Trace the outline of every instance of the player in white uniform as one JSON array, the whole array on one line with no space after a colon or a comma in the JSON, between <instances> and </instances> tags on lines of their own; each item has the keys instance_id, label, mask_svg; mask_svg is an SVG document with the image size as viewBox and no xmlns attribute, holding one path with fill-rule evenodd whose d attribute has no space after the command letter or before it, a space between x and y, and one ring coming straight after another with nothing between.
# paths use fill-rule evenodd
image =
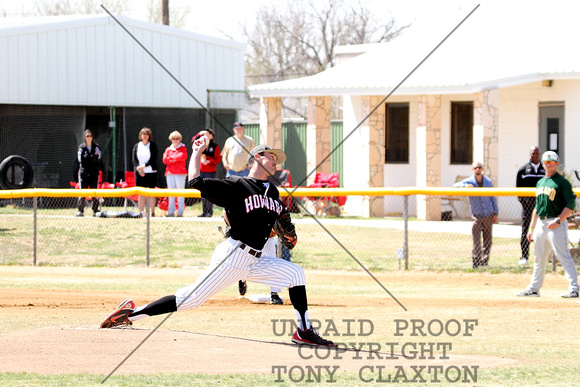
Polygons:
<instances>
[{"instance_id":1,"label":"player in white uniform","mask_svg":"<svg viewBox=\"0 0 580 387\"><path fill-rule=\"evenodd\" d=\"M250 172L248 177L231 176L225 179L201 178L199 168L201 154L209 142L208 138L204 136L194 142L192 155L189 166L189 186L201 191L202 197L225 209L231 226L230 233L231 237L219 244L214 251L210 265L194 284L177 290L175 295L166 296L149 304L136 308L134 302L128 298L101 322L101 328L108 328L118 325L125 325L149 316L193 309L220 291L242 279L270 286L289 289L289 297L297 315L298 327L291 340L298 344L333 346L334 342L324 339L310 324L305 286L305 277L303 268L297 264L274 257L262 255L262 250L269 236L275 221L282 215L289 216L288 210L279 199L278 189L267 181L267 176L274 173L277 163L282 163L287 158L283 152L265 145L258 146L251 150L248 160Z\"/></svg>"},{"instance_id":2,"label":"player in white uniform","mask_svg":"<svg viewBox=\"0 0 580 387\"><path fill-rule=\"evenodd\" d=\"M265 244L262 250L262 254L266 256L275 257L277 256L277 251L276 242L274 238L277 234L272 230L268 239ZM278 294L282 289L272 286L270 288L270 304L283 305L283 301ZM238 289L240 296L244 296L247 291L247 280L239 280L238 285ZM230 237L230 229L229 222L227 216L227 214L224 210L223 216L225 221L227 225L225 233L225 237Z\"/></svg>"}]
</instances>

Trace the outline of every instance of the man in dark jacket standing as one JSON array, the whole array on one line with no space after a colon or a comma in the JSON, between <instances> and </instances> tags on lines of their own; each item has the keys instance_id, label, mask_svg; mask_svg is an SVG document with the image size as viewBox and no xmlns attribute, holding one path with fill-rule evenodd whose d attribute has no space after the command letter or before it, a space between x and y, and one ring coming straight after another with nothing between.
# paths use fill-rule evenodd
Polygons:
<instances>
[{"instance_id":1,"label":"man in dark jacket standing","mask_svg":"<svg viewBox=\"0 0 580 387\"><path fill-rule=\"evenodd\" d=\"M530 161L518 170L516 180L516 187L531 187L535 188L538 181L545 176L545 171L540 161L540 151L538 146L532 146L530 149ZM530 197L517 197L522 206L522 223L521 238L520 242L522 254L518 265L527 265L529 254L529 242L527 239L527 235L532 213L535 205L535 196Z\"/></svg>"},{"instance_id":2,"label":"man in dark jacket standing","mask_svg":"<svg viewBox=\"0 0 580 387\"><path fill-rule=\"evenodd\" d=\"M84 142L79 147L77 157L79 164L79 170L78 179L80 188L85 189L89 188L94 189L98 189L99 169L101 153L100 147L93 140L93 133L88 128L84 133ZM78 211L76 216L80 217L84 216L85 197L79 197L78 202ZM93 215L97 216L99 212L99 199L95 197L92 200Z\"/></svg>"}]
</instances>

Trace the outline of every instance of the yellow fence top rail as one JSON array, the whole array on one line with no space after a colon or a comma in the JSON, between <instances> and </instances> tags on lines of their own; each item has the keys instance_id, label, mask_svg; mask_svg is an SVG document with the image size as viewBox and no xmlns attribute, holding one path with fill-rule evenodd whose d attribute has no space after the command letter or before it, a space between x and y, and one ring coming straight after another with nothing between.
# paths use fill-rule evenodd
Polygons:
<instances>
[{"instance_id":1,"label":"yellow fence top rail","mask_svg":"<svg viewBox=\"0 0 580 387\"><path fill-rule=\"evenodd\" d=\"M357 189L339 188L279 188L280 196L310 197L323 196L399 196L422 195L447 196L535 196L535 188L469 188L429 187L421 188L415 187L380 187L376 188ZM122 197L137 195L160 197L191 197L200 198L200 192L193 189L176 190L133 187L134 188L116 189L46 189L40 188L16 190L0 190L0 199L6 199L28 197ZM579 196L580 188L574 188L574 192Z\"/></svg>"}]
</instances>

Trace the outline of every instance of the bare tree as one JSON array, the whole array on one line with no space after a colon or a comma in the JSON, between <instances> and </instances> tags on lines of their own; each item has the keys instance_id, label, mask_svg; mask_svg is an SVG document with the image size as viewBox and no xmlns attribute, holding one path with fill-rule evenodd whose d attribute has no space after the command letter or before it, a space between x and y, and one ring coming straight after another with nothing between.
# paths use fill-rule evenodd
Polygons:
<instances>
[{"instance_id":1,"label":"bare tree","mask_svg":"<svg viewBox=\"0 0 580 387\"><path fill-rule=\"evenodd\" d=\"M251 25L241 25L241 31L248 44L245 61L246 85L270 82L312 75L336 65L336 46L343 45L388 42L401 34L410 25L398 26L392 16L380 18L371 12L362 0L296 0L288 2L285 9L271 4L263 6L259 9ZM282 100L284 117L306 118L306 99L286 97ZM251 120L259 118L259 106L256 100L247 97L244 114ZM342 118L340 97L332 97L332 119Z\"/></svg>"},{"instance_id":2,"label":"bare tree","mask_svg":"<svg viewBox=\"0 0 580 387\"><path fill-rule=\"evenodd\" d=\"M36 11L36 15L44 15L49 16L83 14L94 14L105 13L101 6L102 3L110 12L117 14L123 14L129 9L128 0L37 0L35 3Z\"/></svg>"},{"instance_id":3,"label":"bare tree","mask_svg":"<svg viewBox=\"0 0 580 387\"><path fill-rule=\"evenodd\" d=\"M44 15L48 16L63 15L86 14L98 14L105 13L100 4L102 4L113 14L126 14L130 9L128 0L35 0L35 6L36 10L35 15ZM190 6L185 7L171 8L169 16L173 27L182 28L186 25L186 19L191 11ZM163 20L162 9L162 2L165 0L149 0L147 7L149 21L161 24Z\"/></svg>"},{"instance_id":4,"label":"bare tree","mask_svg":"<svg viewBox=\"0 0 580 387\"><path fill-rule=\"evenodd\" d=\"M286 79L315 74L335 65L336 55L335 50L337 46L342 45L387 42L399 36L409 25L397 26L391 15L384 20L377 17L360 1L355 2L344 0L297 0L287 3L286 9L281 9L272 4L263 6L258 10L252 27L241 25L241 31L248 43L249 49L246 55L246 72L250 84Z\"/></svg>"}]
</instances>

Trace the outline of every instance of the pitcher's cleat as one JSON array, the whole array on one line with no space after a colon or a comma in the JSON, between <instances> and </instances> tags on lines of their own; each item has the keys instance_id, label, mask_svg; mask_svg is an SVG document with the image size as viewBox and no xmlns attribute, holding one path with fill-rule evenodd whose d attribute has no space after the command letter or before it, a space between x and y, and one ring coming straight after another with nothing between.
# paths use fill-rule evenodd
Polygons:
<instances>
[{"instance_id":1,"label":"pitcher's cleat","mask_svg":"<svg viewBox=\"0 0 580 387\"><path fill-rule=\"evenodd\" d=\"M321 346L336 346L332 341L322 338L318 332L315 328L311 328L306 330L302 330L297 328L292 338L292 342L302 345Z\"/></svg>"},{"instance_id":2,"label":"pitcher's cleat","mask_svg":"<svg viewBox=\"0 0 580 387\"><path fill-rule=\"evenodd\" d=\"M118 307L110 314L106 317L100 325L100 328L110 328L121 325L132 325L130 321L128 320L128 316L134 311L135 307L135 303L130 299L126 299L120 303Z\"/></svg>"}]
</instances>

